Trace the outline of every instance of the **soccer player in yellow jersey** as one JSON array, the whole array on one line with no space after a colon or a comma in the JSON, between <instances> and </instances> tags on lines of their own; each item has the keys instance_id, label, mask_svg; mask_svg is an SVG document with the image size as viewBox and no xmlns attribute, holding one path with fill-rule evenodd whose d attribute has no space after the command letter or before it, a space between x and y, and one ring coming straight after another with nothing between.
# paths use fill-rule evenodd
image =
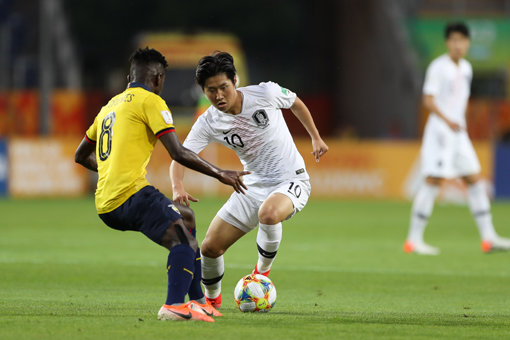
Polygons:
<instances>
[{"instance_id":1,"label":"soccer player in yellow jersey","mask_svg":"<svg viewBox=\"0 0 510 340\"><path fill-rule=\"evenodd\" d=\"M246 188L241 178L250 172L222 170L207 162L191 151L183 147L175 134L172 115L164 100L159 96L164 84L167 62L160 52L153 49L137 49L131 58L128 89L113 98L103 107L86 133L75 154L76 162L93 171L97 171L99 176L95 198L96 206L99 216L105 224L114 229L140 231L153 241L170 250L167 263L168 277L167 300L158 313L158 320L197 320L213 322L212 316L222 316L205 299L200 284L201 275L200 252L195 235L195 225L193 211L185 206L170 200L149 184L145 177L146 167L158 137L174 160L195 170L216 178L223 183L232 186L236 192L243 193ZM184 303L185 295L189 295L189 303Z\"/></svg>"}]
</instances>

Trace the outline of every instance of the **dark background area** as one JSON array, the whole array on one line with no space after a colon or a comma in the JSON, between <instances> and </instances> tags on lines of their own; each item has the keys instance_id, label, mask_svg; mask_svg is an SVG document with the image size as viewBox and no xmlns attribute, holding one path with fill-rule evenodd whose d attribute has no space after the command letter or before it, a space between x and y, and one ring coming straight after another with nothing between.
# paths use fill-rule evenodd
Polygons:
<instances>
[{"instance_id":1,"label":"dark background area","mask_svg":"<svg viewBox=\"0 0 510 340\"><path fill-rule=\"evenodd\" d=\"M71 61L75 62L79 71L79 89L86 91L103 91L107 97L112 94L111 75L127 74L129 56L137 46L137 37L144 32L224 32L238 36L245 54L251 83L271 80L291 89L308 102L316 112L326 135L342 137L396 139L417 138L420 132L419 110L424 69L417 61L417 54L410 37L407 23L418 17L443 17L460 18L472 16L508 16L510 12L510 0L475 1L417 0L330 0L316 1L294 0L243 2L238 1L208 2L194 0L182 1L90 0L86 1L34 0L0 0L0 25L9 29L8 33L2 29L2 51L9 50L7 55L0 53L0 65L13 65L7 59L15 60L17 66L2 70L7 76L0 80L0 89L37 88L41 85L40 73L39 43L42 30L39 11L41 5L49 1L59 4L65 21L48 24L65 27L61 36L67 35L72 47ZM475 73L474 98L479 92L496 98L507 95L505 77L499 77L497 82ZM65 68L58 66L52 71L55 87L66 87L66 79L70 77Z\"/></svg>"}]
</instances>

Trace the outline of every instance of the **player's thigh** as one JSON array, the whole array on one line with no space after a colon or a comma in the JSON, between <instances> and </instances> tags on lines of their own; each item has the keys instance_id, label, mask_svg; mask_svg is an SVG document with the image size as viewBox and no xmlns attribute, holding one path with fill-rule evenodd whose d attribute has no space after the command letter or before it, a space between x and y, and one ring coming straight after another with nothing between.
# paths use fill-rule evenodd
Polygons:
<instances>
[{"instance_id":1,"label":"player's thigh","mask_svg":"<svg viewBox=\"0 0 510 340\"><path fill-rule=\"evenodd\" d=\"M250 198L243 194L233 193L227 202L221 208L211 223L202 244L202 251L205 256L212 257L216 257L221 255L234 243L241 237L248 232L254 229L258 224L258 219L257 214L260 202Z\"/></svg>"},{"instance_id":2,"label":"player's thigh","mask_svg":"<svg viewBox=\"0 0 510 340\"><path fill-rule=\"evenodd\" d=\"M184 240L179 230L175 229L171 236L168 233L170 228L174 228L178 225L184 225L180 212L167 197L151 186L146 186L133 195L119 207L112 212L100 215L101 219L111 228L124 231L129 230L141 232L153 241L168 248L166 244L170 242L169 237L177 244ZM187 229L185 235L187 240L194 240L189 237ZM165 244L161 244L163 240Z\"/></svg>"},{"instance_id":3,"label":"player's thigh","mask_svg":"<svg viewBox=\"0 0 510 340\"><path fill-rule=\"evenodd\" d=\"M428 176L425 178L425 182L430 185L435 186L440 186L444 180L444 178Z\"/></svg>"},{"instance_id":4,"label":"player's thigh","mask_svg":"<svg viewBox=\"0 0 510 340\"><path fill-rule=\"evenodd\" d=\"M258 212L261 202L250 197L244 194L241 194L234 192L218 212L217 216L227 223L246 233L257 227L258 223Z\"/></svg>"},{"instance_id":5,"label":"player's thigh","mask_svg":"<svg viewBox=\"0 0 510 340\"><path fill-rule=\"evenodd\" d=\"M452 134L453 133L441 127L437 127L426 128L424 135L421 150L421 168L423 175L431 177L442 178L452 177L453 158L455 147Z\"/></svg>"},{"instance_id":6,"label":"player's thigh","mask_svg":"<svg viewBox=\"0 0 510 340\"><path fill-rule=\"evenodd\" d=\"M454 160L454 165L456 172L459 177L467 178L468 180L472 179L478 175L481 170L481 166L477 156L474 148L467 134L468 133L464 133L459 136L456 150Z\"/></svg>"},{"instance_id":7,"label":"player's thigh","mask_svg":"<svg viewBox=\"0 0 510 340\"><path fill-rule=\"evenodd\" d=\"M168 198L156 189L154 189L151 194L144 199L144 203L138 207L140 224L141 226L140 231L155 242L161 244L163 235L168 234L167 230L177 222L179 225L179 230L183 225L182 216L177 208ZM185 235L188 236L189 232L187 229Z\"/></svg>"},{"instance_id":8,"label":"player's thigh","mask_svg":"<svg viewBox=\"0 0 510 340\"><path fill-rule=\"evenodd\" d=\"M226 250L240 238L246 234L244 231L227 222L217 215L216 215L212 221L208 229L202 245L202 253L206 256L215 258L224 254Z\"/></svg>"},{"instance_id":9,"label":"player's thigh","mask_svg":"<svg viewBox=\"0 0 510 340\"><path fill-rule=\"evenodd\" d=\"M277 192L270 195L262 204L258 212L258 216L260 223L267 224L275 224L281 222L294 212L294 205L292 201L288 196L283 194L279 192Z\"/></svg>"},{"instance_id":10,"label":"player's thigh","mask_svg":"<svg viewBox=\"0 0 510 340\"><path fill-rule=\"evenodd\" d=\"M268 197L260 207L258 216L261 223L270 222L264 224L275 224L290 218L305 207L308 201L311 191L311 186L309 180L292 180L284 183L270 193Z\"/></svg>"},{"instance_id":11,"label":"player's thigh","mask_svg":"<svg viewBox=\"0 0 510 340\"><path fill-rule=\"evenodd\" d=\"M174 201L172 201L173 205L178 209L184 221L185 226L190 229L195 229L196 226L195 221L194 211L189 207L187 206Z\"/></svg>"}]
</instances>

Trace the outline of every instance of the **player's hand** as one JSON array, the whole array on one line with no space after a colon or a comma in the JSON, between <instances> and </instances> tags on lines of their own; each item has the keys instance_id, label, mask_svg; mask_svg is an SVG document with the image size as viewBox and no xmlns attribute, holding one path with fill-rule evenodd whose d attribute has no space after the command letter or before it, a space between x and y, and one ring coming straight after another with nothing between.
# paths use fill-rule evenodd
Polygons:
<instances>
[{"instance_id":1,"label":"player's hand","mask_svg":"<svg viewBox=\"0 0 510 340\"><path fill-rule=\"evenodd\" d=\"M455 122L448 120L446 122L450 128L451 129L456 132L458 132L462 130L463 129L461 125Z\"/></svg>"},{"instance_id":2,"label":"player's hand","mask_svg":"<svg viewBox=\"0 0 510 340\"><path fill-rule=\"evenodd\" d=\"M325 142L320 138L318 139L312 140L312 145L313 149L312 153L314 157L316 162L319 162L320 157L322 157L328 150L329 149Z\"/></svg>"},{"instance_id":3,"label":"player's hand","mask_svg":"<svg viewBox=\"0 0 510 340\"><path fill-rule=\"evenodd\" d=\"M245 193L243 189L248 190L247 186L243 182L243 176L252 173L249 171L239 171L225 170L221 170L218 180L223 183L232 186L237 193Z\"/></svg>"},{"instance_id":4,"label":"player's hand","mask_svg":"<svg viewBox=\"0 0 510 340\"><path fill-rule=\"evenodd\" d=\"M178 192L176 191L173 192L173 196L172 201L179 203L188 207L190 206L190 205L189 201L196 202L200 201L199 200L195 198L184 190Z\"/></svg>"}]
</instances>

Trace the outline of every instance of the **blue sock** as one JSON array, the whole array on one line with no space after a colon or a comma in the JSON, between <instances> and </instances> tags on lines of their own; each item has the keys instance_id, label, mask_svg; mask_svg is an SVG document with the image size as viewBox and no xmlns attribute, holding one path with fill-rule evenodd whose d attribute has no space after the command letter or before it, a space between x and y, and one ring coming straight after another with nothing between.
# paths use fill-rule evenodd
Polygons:
<instances>
[{"instance_id":1,"label":"blue sock","mask_svg":"<svg viewBox=\"0 0 510 340\"><path fill-rule=\"evenodd\" d=\"M185 297L188 292L190 285L194 275L193 273L195 266L195 253L189 245L180 244L171 248L167 263L168 283L168 287L166 303L168 305L184 303Z\"/></svg>"},{"instance_id":2,"label":"blue sock","mask_svg":"<svg viewBox=\"0 0 510 340\"><path fill-rule=\"evenodd\" d=\"M205 297L204 296L201 285L201 256L200 249L198 248L196 253L195 260L194 274L193 279L190 286L188 294L189 294L189 299L199 301L197 302L201 303L203 302L197 300L201 300Z\"/></svg>"}]
</instances>

